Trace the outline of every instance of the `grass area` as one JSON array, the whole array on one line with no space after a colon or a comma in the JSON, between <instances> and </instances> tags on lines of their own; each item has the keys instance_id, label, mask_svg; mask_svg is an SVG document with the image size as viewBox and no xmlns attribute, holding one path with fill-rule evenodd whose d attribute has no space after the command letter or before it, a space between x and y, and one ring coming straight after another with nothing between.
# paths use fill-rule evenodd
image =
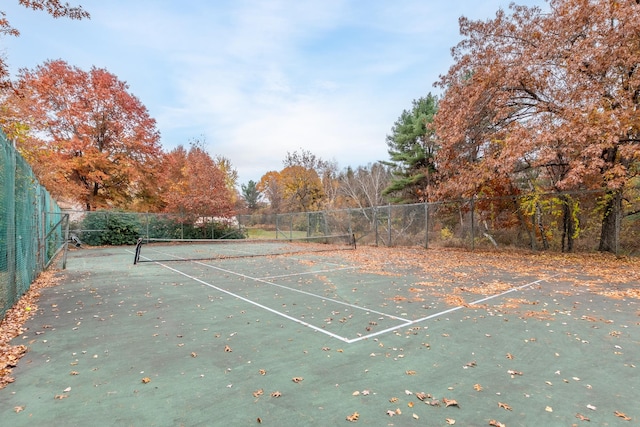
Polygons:
<instances>
[{"instance_id":1,"label":"grass area","mask_svg":"<svg viewBox=\"0 0 640 427\"><path fill-rule=\"evenodd\" d=\"M269 230L253 228L247 228L247 234L249 239L267 239L284 238L282 239L291 238L303 238L307 237L307 231L282 231L281 229L276 237L276 230Z\"/></svg>"}]
</instances>

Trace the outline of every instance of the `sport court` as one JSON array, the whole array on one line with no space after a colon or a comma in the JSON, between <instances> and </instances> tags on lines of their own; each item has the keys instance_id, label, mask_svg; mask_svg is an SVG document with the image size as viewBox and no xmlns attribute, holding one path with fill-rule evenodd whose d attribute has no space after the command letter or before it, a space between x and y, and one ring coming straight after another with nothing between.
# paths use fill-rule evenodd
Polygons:
<instances>
[{"instance_id":1,"label":"sport court","mask_svg":"<svg viewBox=\"0 0 640 427\"><path fill-rule=\"evenodd\" d=\"M133 265L135 247L115 247L72 251L58 286L43 290L36 316L29 321L27 331L15 341L27 344L30 350L14 371L16 382L0 391L0 416L14 425L129 425L133 426L254 425L423 425L504 426L633 425L639 419L640 377L637 370L640 339L639 273L637 259L621 260L598 256L360 247L316 251L309 248L273 255L247 244L225 245L222 257L208 259L208 249L189 245L142 245L139 264Z\"/></svg>"}]
</instances>

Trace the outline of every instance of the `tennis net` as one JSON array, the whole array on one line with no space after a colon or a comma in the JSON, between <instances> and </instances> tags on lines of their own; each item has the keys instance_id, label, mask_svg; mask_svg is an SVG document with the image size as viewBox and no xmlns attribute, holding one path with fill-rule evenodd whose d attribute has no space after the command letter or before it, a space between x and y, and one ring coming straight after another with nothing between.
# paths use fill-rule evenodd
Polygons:
<instances>
[{"instance_id":1,"label":"tennis net","mask_svg":"<svg viewBox=\"0 0 640 427\"><path fill-rule=\"evenodd\" d=\"M354 235L332 235L324 236L282 239L198 239L194 240L180 239L166 239L140 238L137 242L134 259L134 264L146 262L192 261L267 256L281 256L299 253L345 250L353 250L356 246Z\"/></svg>"}]
</instances>

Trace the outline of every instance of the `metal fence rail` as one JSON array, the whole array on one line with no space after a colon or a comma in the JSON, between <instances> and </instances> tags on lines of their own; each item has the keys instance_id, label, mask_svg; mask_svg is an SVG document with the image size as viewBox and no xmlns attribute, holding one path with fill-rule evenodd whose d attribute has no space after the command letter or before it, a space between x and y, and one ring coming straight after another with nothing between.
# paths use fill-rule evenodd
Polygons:
<instances>
[{"instance_id":1,"label":"metal fence rail","mask_svg":"<svg viewBox=\"0 0 640 427\"><path fill-rule=\"evenodd\" d=\"M294 235L341 234L354 234L359 245L440 247L481 248L519 248L533 250L588 252L597 251L602 227L603 203L605 192L591 191L556 193L489 198L481 197L442 202L399 205L389 205L357 209L347 209L318 212L240 215L237 220L242 227L258 235L258 230L283 238ZM623 254L640 255L640 213L624 217L615 237L617 244L616 252ZM639 198L628 197L627 212L638 212Z\"/></svg>"},{"instance_id":2,"label":"metal fence rail","mask_svg":"<svg viewBox=\"0 0 640 427\"><path fill-rule=\"evenodd\" d=\"M31 284L65 245L64 227L68 224L68 216L64 215L49 194L38 182L29 165L16 151L4 134L0 131L0 318L4 317L5 312L28 290Z\"/></svg>"}]
</instances>

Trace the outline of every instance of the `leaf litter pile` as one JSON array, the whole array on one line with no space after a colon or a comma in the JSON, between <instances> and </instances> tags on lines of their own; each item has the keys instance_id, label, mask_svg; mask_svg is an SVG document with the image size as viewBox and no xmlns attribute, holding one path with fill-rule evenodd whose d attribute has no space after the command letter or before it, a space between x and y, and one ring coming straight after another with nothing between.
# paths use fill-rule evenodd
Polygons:
<instances>
[{"instance_id":1,"label":"leaf litter pile","mask_svg":"<svg viewBox=\"0 0 640 427\"><path fill-rule=\"evenodd\" d=\"M38 308L37 303L41 289L57 285L57 279L54 277L55 271L46 271L40 275L38 279L32 284L28 292L10 309L9 309L0 323L0 390L8 384L13 382L14 380L11 376L12 369L17 365L18 361L27 351L26 345L11 345L11 340L23 333L23 326L26 321L35 314Z\"/></svg>"},{"instance_id":2,"label":"leaf litter pile","mask_svg":"<svg viewBox=\"0 0 640 427\"><path fill-rule=\"evenodd\" d=\"M626 327L638 329L640 310L624 325L594 314L581 316L577 319L591 328L592 335L584 336L560 326L559 317L576 315L547 307L525 292L523 298L515 294L487 304L469 306L468 302L509 290L514 284L491 273L496 271L538 278L542 269L565 285L548 291L559 296L569 296L576 288L613 301L640 298L637 288L627 285L640 282L636 262L601 255L518 254L497 252L433 251L365 247L345 255L349 261L362 267L361 271L391 278L409 275L419 278L411 287L397 290L394 301L428 301L436 297L451 306L471 308L457 313L476 330L468 334L469 326L446 318L421 323L350 345L320 338L321 345L289 344L301 338L277 339L283 325L276 331L263 330L276 349L270 360L252 368L244 384L229 381L223 386L230 392L243 386L244 400L234 402L242 407L239 412L253 413L253 422L260 424L275 420L276 407L306 416L317 411L312 419L319 425L343 423L379 423L383 425L416 425L426 422L430 425L479 425L502 426L525 425L529 422L551 423L572 418L570 426L599 421L610 424L636 422L635 400L627 399L629 395L603 393L604 387L591 380L595 374L576 367L583 352L592 350L589 345L595 334L604 335L620 360L627 358L636 348L627 348L635 342L621 341L631 333ZM44 276L7 316L2 325L2 364L5 384L11 381L7 371L27 349L23 346L8 346L9 340L21 333L21 324L35 311L38 290L54 282L51 276ZM235 331L215 333L214 338L228 337L225 343L218 343L216 358L230 365L225 374L228 378L256 355L248 352L253 343L248 343ZM543 336L542 332L553 334L579 346L579 351L566 355ZM501 333L497 318L507 327L516 323L510 315L515 313L527 330ZM206 349L184 352L192 362L207 360ZM136 377L140 387L156 387L157 375ZM622 378L637 378L634 364L626 361ZM54 398L69 403L69 387ZM545 357L547 361L543 371L530 365ZM568 394L583 396L578 404L562 398ZM145 318L148 312L140 308L136 316ZM491 329L483 329L486 321L493 321ZM236 318L229 314L225 318L230 323Z\"/></svg>"}]
</instances>

